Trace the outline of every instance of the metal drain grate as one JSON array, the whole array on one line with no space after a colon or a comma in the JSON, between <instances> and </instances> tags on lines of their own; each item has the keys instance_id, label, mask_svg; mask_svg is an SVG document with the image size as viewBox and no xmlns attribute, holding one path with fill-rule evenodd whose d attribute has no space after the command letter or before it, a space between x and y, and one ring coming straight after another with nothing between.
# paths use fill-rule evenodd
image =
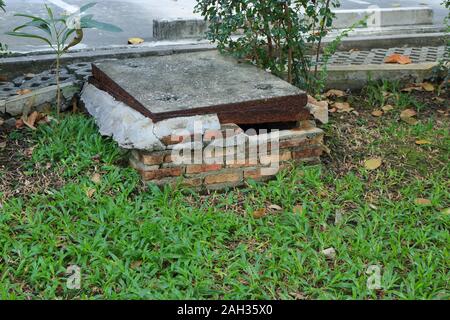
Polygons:
<instances>
[{"instance_id":1,"label":"metal drain grate","mask_svg":"<svg viewBox=\"0 0 450 320\"><path fill-rule=\"evenodd\" d=\"M378 49L373 49L370 51L337 52L330 58L329 63L331 65L355 65L378 64L383 64L386 57L394 53L409 56L414 64L415 63L436 62L442 59L448 59L447 49L444 45L440 47L424 47L402 48Z\"/></svg>"}]
</instances>

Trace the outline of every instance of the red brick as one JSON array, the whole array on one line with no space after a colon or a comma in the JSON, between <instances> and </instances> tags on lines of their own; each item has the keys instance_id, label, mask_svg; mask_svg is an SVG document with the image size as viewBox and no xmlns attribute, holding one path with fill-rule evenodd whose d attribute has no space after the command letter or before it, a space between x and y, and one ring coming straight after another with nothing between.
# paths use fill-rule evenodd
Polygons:
<instances>
[{"instance_id":1,"label":"red brick","mask_svg":"<svg viewBox=\"0 0 450 320\"><path fill-rule=\"evenodd\" d=\"M209 185L210 184L226 183L231 182L238 182L242 180L243 176L242 171L236 171L238 172L222 173L210 175L205 177L205 184Z\"/></svg>"},{"instance_id":2,"label":"red brick","mask_svg":"<svg viewBox=\"0 0 450 320\"><path fill-rule=\"evenodd\" d=\"M244 178L247 179L252 179L257 180L261 178L262 177L261 173L261 169L259 168L255 169L249 169L244 171Z\"/></svg>"},{"instance_id":3,"label":"red brick","mask_svg":"<svg viewBox=\"0 0 450 320\"><path fill-rule=\"evenodd\" d=\"M167 168L150 171L142 172L142 175L145 180L150 180L161 179L167 177L173 177L180 176L184 173L184 168L178 167L174 168Z\"/></svg>"},{"instance_id":4,"label":"red brick","mask_svg":"<svg viewBox=\"0 0 450 320\"><path fill-rule=\"evenodd\" d=\"M321 147L317 147L315 148L311 148L298 151L292 151L293 159L301 159L314 157L318 157L322 155L323 151Z\"/></svg>"},{"instance_id":5,"label":"red brick","mask_svg":"<svg viewBox=\"0 0 450 320\"><path fill-rule=\"evenodd\" d=\"M201 178L187 178L183 180L183 185L189 187L198 187L202 185L203 181L203 179Z\"/></svg>"},{"instance_id":6,"label":"red brick","mask_svg":"<svg viewBox=\"0 0 450 320\"><path fill-rule=\"evenodd\" d=\"M206 172L213 171L217 171L221 169L223 165L219 164L213 164L211 165L191 165L187 166L186 171L187 174L193 174Z\"/></svg>"},{"instance_id":7,"label":"red brick","mask_svg":"<svg viewBox=\"0 0 450 320\"><path fill-rule=\"evenodd\" d=\"M269 155L260 157L260 162L266 164L274 163L278 161L278 162L291 160L292 158L291 152L289 151L280 151L278 155Z\"/></svg>"},{"instance_id":8,"label":"red brick","mask_svg":"<svg viewBox=\"0 0 450 320\"><path fill-rule=\"evenodd\" d=\"M163 163L165 154L152 153L154 154L151 153L147 154L140 154L140 161L145 165L150 165L148 166L155 165L159 165Z\"/></svg>"}]
</instances>

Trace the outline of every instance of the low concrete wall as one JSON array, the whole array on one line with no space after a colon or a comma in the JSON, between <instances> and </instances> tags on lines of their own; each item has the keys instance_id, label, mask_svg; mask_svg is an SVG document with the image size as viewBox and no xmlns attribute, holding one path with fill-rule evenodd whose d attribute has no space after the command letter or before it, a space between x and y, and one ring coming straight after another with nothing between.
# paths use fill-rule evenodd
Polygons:
<instances>
[{"instance_id":1,"label":"low concrete wall","mask_svg":"<svg viewBox=\"0 0 450 320\"><path fill-rule=\"evenodd\" d=\"M208 24L206 21L199 19L195 19L187 20L180 19L176 20L153 20L153 38L157 40L173 40L184 39L201 38L205 38L205 35L208 29Z\"/></svg>"},{"instance_id":2,"label":"low concrete wall","mask_svg":"<svg viewBox=\"0 0 450 320\"><path fill-rule=\"evenodd\" d=\"M429 25L433 25L433 12L432 8L424 7L411 7L407 8L375 8L363 9L341 10L334 10L336 17L332 27L339 29L346 29L368 16L367 25L370 28L380 28L396 26L406 26ZM153 37L157 40L170 40L194 38L205 38L205 34L208 29L208 22L202 19L180 19L176 20L154 20L153 25Z\"/></svg>"},{"instance_id":3,"label":"low concrete wall","mask_svg":"<svg viewBox=\"0 0 450 320\"><path fill-rule=\"evenodd\" d=\"M353 25L368 16L367 26L373 28L381 27L404 26L429 25L433 24L433 9L426 7L411 7L407 8L376 8L347 10L335 10L336 17L333 23L333 27L340 29L344 29Z\"/></svg>"}]
</instances>

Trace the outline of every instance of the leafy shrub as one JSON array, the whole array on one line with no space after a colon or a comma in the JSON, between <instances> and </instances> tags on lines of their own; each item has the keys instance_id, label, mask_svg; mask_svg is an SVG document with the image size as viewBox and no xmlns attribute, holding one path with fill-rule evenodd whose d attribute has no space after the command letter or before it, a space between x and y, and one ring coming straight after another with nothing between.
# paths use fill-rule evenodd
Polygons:
<instances>
[{"instance_id":1,"label":"leafy shrub","mask_svg":"<svg viewBox=\"0 0 450 320\"><path fill-rule=\"evenodd\" d=\"M322 40L331 27L334 15L331 9L339 6L338 0L197 0L196 12L201 13L210 23L208 38L217 43L220 50L229 52L240 58L246 59L265 69L269 69L274 74L285 77L288 81L302 88L310 89L315 87L319 74L317 66L320 59Z\"/></svg>"}]
</instances>

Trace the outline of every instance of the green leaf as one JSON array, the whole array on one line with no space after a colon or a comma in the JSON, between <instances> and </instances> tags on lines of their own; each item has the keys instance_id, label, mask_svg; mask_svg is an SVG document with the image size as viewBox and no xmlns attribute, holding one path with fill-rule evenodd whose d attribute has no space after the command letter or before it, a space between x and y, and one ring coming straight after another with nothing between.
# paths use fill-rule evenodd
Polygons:
<instances>
[{"instance_id":1,"label":"green leaf","mask_svg":"<svg viewBox=\"0 0 450 320\"><path fill-rule=\"evenodd\" d=\"M43 31L49 35L51 37L52 37L52 33L50 28L48 24L44 23L39 20L35 20L28 22L25 24L15 28L12 32L16 32L24 28L29 27L34 27L39 29Z\"/></svg>"},{"instance_id":2,"label":"green leaf","mask_svg":"<svg viewBox=\"0 0 450 320\"><path fill-rule=\"evenodd\" d=\"M22 17L29 18L29 19L41 21L41 22L46 24L49 25L49 22L42 18L36 16L24 14L17 13L19 14L14 14L14 16L18 17Z\"/></svg>"},{"instance_id":3,"label":"green leaf","mask_svg":"<svg viewBox=\"0 0 450 320\"><path fill-rule=\"evenodd\" d=\"M6 35L8 35L16 37L31 38L40 40L46 43L53 48L53 44L47 39L41 36L26 33L16 32L7 32Z\"/></svg>"},{"instance_id":4,"label":"green leaf","mask_svg":"<svg viewBox=\"0 0 450 320\"><path fill-rule=\"evenodd\" d=\"M67 40L76 30L77 29L68 29L64 34L61 42L64 44L65 44Z\"/></svg>"},{"instance_id":5,"label":"green leaf","mask_svg":"<svg viewBox=\"0 0 450 320\"><path fill-rule=\"evenodd\" d=\"M86 11L90 8L96 5L98 3L94 2L91 2L93 3L89 3L85 5L80 8L80 13L82 13Z\"/></svg>"},{"instance_id":6,"label":"green leaf","mask_svg":"<svg viewBox=\"0 0 450 320\"><path fill-rule=\"evenodd\" d=\"M95 28L101 30L112 32L120 32L124 31L120 28L114 25L97 21L95 20L89 20L82 22L82 28Z\"/></svg>"}]
</instances>

